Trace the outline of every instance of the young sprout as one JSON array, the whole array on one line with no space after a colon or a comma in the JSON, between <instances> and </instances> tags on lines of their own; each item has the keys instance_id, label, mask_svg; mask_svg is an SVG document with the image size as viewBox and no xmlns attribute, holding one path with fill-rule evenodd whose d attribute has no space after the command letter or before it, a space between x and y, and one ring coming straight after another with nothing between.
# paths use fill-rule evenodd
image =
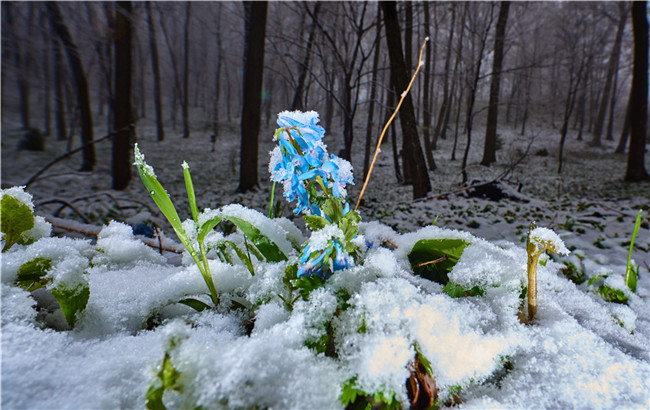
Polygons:
<instances>
[{"instance_id":1,"label":"young sprout","mask_svg":"<svg viewBox=\"0 0 650 410\"><path fill-rule=\"evenodd\" d=\"M532 222L527 237L527 251L528 257L527 262L528 284L527 294L528 308L528 321L531 322L535 317L537 310L537 265L540 257L546 250L560 255L564 255L569 253L563 242L556 233L549 229L545 228L536 228L534 222Z\"/></svg>"}]
</instances>

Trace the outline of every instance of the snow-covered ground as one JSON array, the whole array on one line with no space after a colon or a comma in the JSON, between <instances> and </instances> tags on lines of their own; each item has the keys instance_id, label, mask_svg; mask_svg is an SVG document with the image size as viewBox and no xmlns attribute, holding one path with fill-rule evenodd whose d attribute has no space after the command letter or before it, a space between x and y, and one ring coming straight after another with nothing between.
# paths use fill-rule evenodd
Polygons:
<instances>
[{"instance_id":1,"label":"snow-covered ground","mask_svg":"<svg viewBox=\"0 0 650 410\"><path fill-rule=\"evenodd\" d=\"M282 280L287 265L296 261L297 251L288 252L289 262L273 263L254 261L255 277L241 263L233 267L214 258L209 262L221 296L220 310L197 312L175 301L207 292L198 269L187 256L184 265L174 253L162 257L131 235L127 227L116 222L104 228L98 240L43 239L25 247L17 245L2 255L2 405L11 408L142 407L167 352L179 376L179 391L166 391L163 402L169 407L341 408L342 386L353 379L355 387L370 394L383 392L408 405L406 382L417 350L430 362L442 406L458 400L466 408L505 407L640 407L650 407L650 225L650 184L624 184L625 157L612 154L613 146L597 149L570 137L565 148L566 161L563 175L556 174L558 133L541 122L524 137L505 127L500 132L505 145L498 153L499 165L489 168L479 166L482 132L476 131L469 163L470 180L493 180L520 159L535 134L528 156L512 169L504 181L521 200L493 201L459 195L435 196L460 190L460 161L449 161L453 140L441 140L435 155L438 169L430 174L434 191L428 199L411 202L411 188L395 183L390 143L384 145L360 210L365 238L394 244L368 250L361 266L335 273L325 285L288 310L278 295L288 291ZM137 143L175 203L182 219L190 217L180 163L189 162L200 209L236 203L267 214L270 195L267 165L275 124L263 127L259 161L260 189L255 193L237 194L238 144L237 127L224 126L214 153L207 132L196 131L188 141L168 129L166 142L156 142L150 121L140 120ZM156 222L169 238L176 239L134 171L134 178L125 192L110 190L110 142L97 144L98 161L95 173L78 173L79 157L58 163L26 190L34 196L35 214L52 214L79 221L72 207L98 228L113 219L131 224ZM40 312L34 310L35 298L13 284L21 265L37 256L52 258L54 281L74 264L91 290L88 304L72 330L67 330L62 312L44 307L46 296L38 295ZM463 239L469 244L449 275L451 281L468 289L479 285L484 295L453 298L442 292L442 285L414 275L407 254L419 239ZM539 309L535 323L525 326L518 318L522 283L526 283L525 234L531 221L558 233L572 252L567 258L547 261L538 271ZM65 152L65 143L48 139L45 152L14 151L19 135L8 121L2 127L2 188L23 184L49 160ZM625 293L628 304L607 303L596 291L598 285L574 284L559 272L568 260L589 278L607 274L606 284ZM642 206L645 210L633 256L640 269L637 292L632 294L622 283L634 219ZM361 188L362 151L359 147L352 158L358 180L347 196L354 204ZM313 344L328 333L337 356L318 352ZM328 132L324 141L334 154L342 147L340 133ZM232 300L243 300L255 308L231 310ZM308 239L309 235L300 218L292 218ZM457 158L461 158L465 139L460 136ZM292 219L288 203L282 214ZM252 333L248 334L253 311L255 320ZM60 330L41 329L45 322ZM364 131L358 128L356 138L363 139ZM342 305L341 293L351 296ZM535 155L545 148L549 156Z\"/></svg>"}]
</instances>

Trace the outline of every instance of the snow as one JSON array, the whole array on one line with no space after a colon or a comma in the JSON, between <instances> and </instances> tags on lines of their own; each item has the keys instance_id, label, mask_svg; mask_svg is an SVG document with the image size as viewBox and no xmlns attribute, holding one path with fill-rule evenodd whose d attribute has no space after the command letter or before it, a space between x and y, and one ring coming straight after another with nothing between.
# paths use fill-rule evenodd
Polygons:
<instances>
[{"instance_id":1,"label":"snow","mask_svg":"<svg viewBox=\"0 0 650 410\"><path fill-rule=\"evenodd\" d=\"M137 177L125 192L113 193L122 214L115 218L106 199L74 203L97 226L97 240L54 237L62 232L37 215L38 240L29 246L15 245L2 255L2 406L9 408L142 408L167 350L184 386L183 392L165 392L164 401L168 408L203 406L207 408L340 408L341 384L355 376L357 386L369 392L391 392L407 407L405 384L416 343L431 365L441 399L458 389L462 408L650 408L650 275L650 232L646 226L640 229L633 254L641 269L636 294L624 285L625 262L636 209L649 203L647 185L624 186L610 176L621 170L620 157L586 159L588 166L573 160L580 143L567 140L567 173L561 178L546 169L544 157L531 157L527 165L517 167L510 183L523 183L522 202L506 200L497 202L451 194L448 198L410 202L410 188L394 184L391 152L387 145L379 159L362 205L360 231L367 247L360 265L337 272L306 301L298 299L290 311L280 297L289 293L283 281L286 267L298 262L298 251L308 231L287 205L280 219L269 220L261 210L267 210L271 184L262 177L258 192L235 195L236 177L229 159L236 154L237 135L225 133L219 151L213 155L199 134L191 145L170 134L164 143L156 143L146 127L139 137L140 146L157 166L160 179L184 219L190 214L183 179L177 166L184 158L191 162L198 204L208 208L199 218L227 215L248 220L288 255L288 262L268 263L254 259L255 277L242 264L228 265L210 255L210 268L221 300L218 309L199 312L176 302L187 297L210 303L201 273L186 254L184 265L143 244L122 221L157 224L165 234L163 246L178 245ZM90 300L72 330L56 330L61 311L43 306L46 295L32 295L13 284L19 267L36 257L52 258L51 278L68 283L83 279L90 288ZM466 288L481 286L484 296L452 298L442 291L443 285L413 275L407 254L418 240L439 238L464 239L468 244L448 279ZM54 213L59 205L38 205L44 198L71 197L109 185L109 155L100 155L97 174L77 173L74 161L56 164L53 175L39 179L26 191L10 187L23 203L34 204L36 213ZM525 238L530 220L538 221L534 239L553 243L558 252L571 249L569 256L542 256L538 271L538 311L535 322L526 326L518 320L521 286L526 284ZM589 277L606 274L605 285L626 293L628 305L605 302L593 286L572 283L560 273L564 260L573 263ZM3 185L21 185L38 167L39 153L19 152L8 155L3 148ZM459 164L445 160L452 142L447 138L435 153L440 169L430 175L437 195L457 189ZM331 333L337 359L306 346ZM66 144L47 140L48 156L63 153ZM244 300L253 310L232 309L232 300ZM512 150L527 144L512 133L503 138L513 139ZM273 149L269 131L260 158ZM216 230L205 239L210 244L225 237ZM488 180L503 169L479 169ZM242 235L235 232L225 238L241 245ZM70 222L75 213L66 208L59 215ZM344 310L339 299L345 291L350 297ZM352 163L359 171L363 157L353 156ZM534 144L548 144L554 139L542 136ZM195 231L193 220L187 219L188 235ZM469 173L480 173L470 157ZM359 184L349 189L352 198L359 194ZM340 148L340 141L328 140L330 147ZM248 336L247 323L254 318L254 327ZM515 156L510 150L500 156Z\"/></svg>"}]
</instances>

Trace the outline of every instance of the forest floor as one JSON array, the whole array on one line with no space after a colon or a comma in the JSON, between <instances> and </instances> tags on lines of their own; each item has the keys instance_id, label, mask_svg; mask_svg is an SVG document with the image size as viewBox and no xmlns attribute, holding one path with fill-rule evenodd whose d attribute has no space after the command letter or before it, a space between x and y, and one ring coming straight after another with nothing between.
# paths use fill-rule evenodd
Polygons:
<instances>
[{"instance_id":1,"label":"forest floor","mask_svg":"<svg viewBox=\"0 0 650 410\"><path fill-rule=\"evenodd\" d=\"M629 241L637 211L642 208L646 210L633 257L641 267L642 275L650 271L650 183L627 184L623 182L627 156L614 154L615 142L605 140L600 148L589 146L590 135L585 133L585 141L578 141L573 131L566 141L563 173L557 174L559 132L541 120L531 124L523 137L509 125L500 124L499 137L502 146L497 152L497 163L490 168L479 165L482 152L484 126L476 123L468 163L469 183L487 182L500 178L505 192L517 198L496 200L468 196L461 183L461 162L466 139L465 133L459 135L455 161L450 161L454 138L441 139L434 154L437 169L430 173L432 191L427 198L413 201L411 187L399 184L395 176L391 143L386 136L360 209L363 222L380 221L402 234L436 222L437 226L468 231L490 241L523 242L530 222L557 230L570 249L576 249L604 266L625 264ZM180 131L167 127L165 142L156 142L154 123L144 118L139 122L137 139L141 150L172 198L182 218L190 216L180 164L185 160L190 165L199 207L215 208L230 203L237 203L264 212L268 211L272 185L268 178L268 152L273 149L272 135L276 124L262 124L258 166L260 185L255 192L237 193L239 165L239 126L223 124L213 152L208 130L195 130L189 139L181 139ZM97 164L94 173L77 172L81 160L80 153L57 163L26 189L34 196L36 212L80 220L75 211L84 215L88 223L100 225L114 219L134 224L153 220L167 232L171 230L146 193L134 167L132 181L125 191L110 190L111 144L107 141L96 144ZM2 128L2 188L23 184L49 161L66 152L67 143L47 138L45 152L15 150L21 135L17 122L5 121ZM357 126L352 162L355 173L355 186L348 188L348 202L356 203L362 184L364 128ZM342 146L342 137L335 120L335 132L327 132L324 139L330 152L337 153ZM290 205L280 200L282 215L293 219ZM96 126L95 137L103 136L104 126ZM646 168L650 170L650 156L646 155ZM280 198L282 190L279 185L275 197ZM104 124L100 117L95 124Z\"/></svg>"}]
</instances>

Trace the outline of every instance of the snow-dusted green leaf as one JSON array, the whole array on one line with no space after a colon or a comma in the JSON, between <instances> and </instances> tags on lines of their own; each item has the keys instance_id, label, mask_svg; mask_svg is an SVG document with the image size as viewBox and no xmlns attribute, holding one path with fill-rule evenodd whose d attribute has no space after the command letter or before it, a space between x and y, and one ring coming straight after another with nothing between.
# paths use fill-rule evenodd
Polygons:
<instances>
[{"instance_id":1,"label":"snow-dusted green leaf","mask_svg":"<svg viewBox=\"0 0 650 410\"><path fill-rule=\"evenodd\" d=\"M76 322L78 313L84 310L89 299L90 293L89 285L82 283L71 289L64 286L59 286L52 289L52 294L59 303L66 319L69 325L73 327Z\"/></svg>"},{"instance_id":2,"label":"snow-dusted green leaf","mask_svg":"<svg viewBox=\"0 0 650 410\"><path fill-rule=\"evenodd\" d=\"M20 244L25 245L30 243L31 241L23 237L23 233L34 227L34 217L32 212L29 207L17 199L9 195L3 195L0 204L0 229L4 234L5 244L1 252L9 250L15 244Z\"/></svg>"}]
</instances>

